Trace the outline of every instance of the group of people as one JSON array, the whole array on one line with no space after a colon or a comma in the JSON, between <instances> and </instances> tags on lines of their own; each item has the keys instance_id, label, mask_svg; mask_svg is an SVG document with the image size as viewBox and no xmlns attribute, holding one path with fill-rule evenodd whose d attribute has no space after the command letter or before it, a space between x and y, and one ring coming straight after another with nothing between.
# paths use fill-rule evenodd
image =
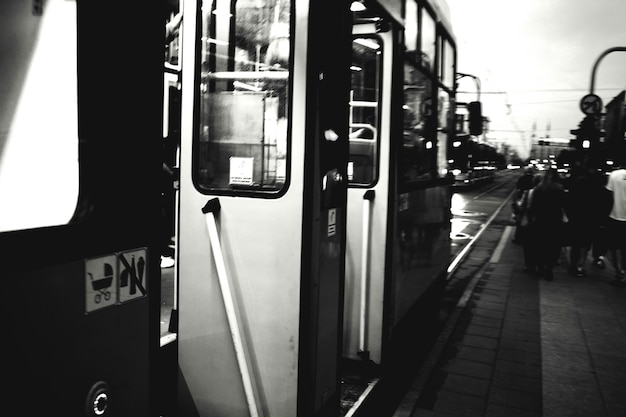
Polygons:
<instances>
[{"instance_id":1,"label":"group of people","mask_svg":"<svg viewBox=\"0 0 626 417\"><path fill-rule=\"evenodd\" d=\"M527 168L517 182L513 206L516 223L514 242L522 244L524 249L525 272L542 275L548 280L553 280L553 269L558 262L563 248L569 249L568 272L579 277L587 276L586 267L590 252L594 267L606 268L605 259L610 258L615 274L614 284L626 287L626 169L616 169L607 175L594 169L585 169L582 164L574 164L567 178L561 178L556 169L549 169L537 176L532 168Z\"/></svg>"}]
</instances>

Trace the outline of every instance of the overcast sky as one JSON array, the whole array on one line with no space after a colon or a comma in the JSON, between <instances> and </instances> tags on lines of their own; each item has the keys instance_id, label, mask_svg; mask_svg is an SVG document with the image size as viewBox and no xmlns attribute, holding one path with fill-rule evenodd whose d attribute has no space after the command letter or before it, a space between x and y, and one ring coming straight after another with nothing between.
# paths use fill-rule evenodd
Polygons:
<instances>
[{"instance_id":1,"label":"overcast sky","mask_svg":"<svg viewBox=\"0 0 626 417\"><path fill-rule=\"evenodd\" d=\"M488 137L504 139L523 154L528 151L534 123L536 137L571 138L570 129L576 129L584 116L579 107L580 99L590 91L591 75L594 63L605 50L618 46L626 47L626 0L470 0L447 0L458 49L458 72L474 74L481 79L483 112L491 121ZM604 105L626 87L626 52L613 52L601 60L596 76L595 93L601 97ZM459 94L458 101L471 101L476 98L473 80L466 78L459 82L459 91L468 91L472 94Z\"/></svg>"}]
</instances>

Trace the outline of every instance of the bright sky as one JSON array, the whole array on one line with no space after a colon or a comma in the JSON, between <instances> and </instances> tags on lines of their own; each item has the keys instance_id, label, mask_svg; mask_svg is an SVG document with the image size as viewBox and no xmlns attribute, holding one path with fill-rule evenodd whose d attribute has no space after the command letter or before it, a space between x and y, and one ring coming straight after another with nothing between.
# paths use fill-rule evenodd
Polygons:
<instances>
[{"instance_id":1,"label":"bright sky","mask_svg":"<svg viewBox=\"0 0 626 417\"><path fill-rule=\"evenodd\" d=\"M626 0L447 0L458 49L458 72L471 74L481 78L483 114L490 119L490 131L486 138L504 139L525 157L530 148L530 139L533 134L533 124L536 124L535 136L571 139L570 129L576 129L584 116L579 106L581 98L590 92L592 68L599 56L607 49L618 46L626 47ZM595 93L601 97L604 105L626 88L626 52L613 52L601 60L596 74ZM476 100L475 85L470 77L459 81L459 92L472 92L458 95L459 102Z\"/></svg>"}]
</instances>

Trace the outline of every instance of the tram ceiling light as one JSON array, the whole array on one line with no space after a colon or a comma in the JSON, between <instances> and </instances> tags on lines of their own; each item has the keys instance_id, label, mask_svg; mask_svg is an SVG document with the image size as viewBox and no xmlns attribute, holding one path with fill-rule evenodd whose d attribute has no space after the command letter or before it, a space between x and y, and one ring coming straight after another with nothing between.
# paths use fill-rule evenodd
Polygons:
<instances>
[{"instance_id":1,"label":"tram ceiling light","mask_svg":"<svg viewBox=\"0 0 626 417\"><path fill-rule=\"evenodd\" d=\"M367 9L363 2L360 0L355 0L351 2L350 10L353 12L361 12L366 10Z\"/></svg>"}]
</instances>

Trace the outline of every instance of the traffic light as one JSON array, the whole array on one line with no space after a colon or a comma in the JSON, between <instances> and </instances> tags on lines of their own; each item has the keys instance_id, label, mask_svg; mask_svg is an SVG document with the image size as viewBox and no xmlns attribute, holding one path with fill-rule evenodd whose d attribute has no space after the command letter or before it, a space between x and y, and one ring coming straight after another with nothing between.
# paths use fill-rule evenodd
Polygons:
<instances>
[{"instance_id":1,"label":"traffic light","mask_svg":"<svg viewBox=\"0 0 626 417\"><path fill-rule=\"evenodd\" d=\"M584 151L589 151L597 146L601 134L598 125L598 118L593 115L587 115L579 124L579 128L576 130L571 130L570 132L576 135L576 139L572 141L575 148Z\"/></svg>"},{"instance_id":2,"label":"traffic light","mask_svg":"<svg viewBox=\"0 0 626 417\"><path fill-rule=\"evenodd\" d=\"M481 135L483 132L483 126L482 107L481 102L475 101L468 103L469 121L469 131L470 135Z\"/></svg>"}]
</instances>

